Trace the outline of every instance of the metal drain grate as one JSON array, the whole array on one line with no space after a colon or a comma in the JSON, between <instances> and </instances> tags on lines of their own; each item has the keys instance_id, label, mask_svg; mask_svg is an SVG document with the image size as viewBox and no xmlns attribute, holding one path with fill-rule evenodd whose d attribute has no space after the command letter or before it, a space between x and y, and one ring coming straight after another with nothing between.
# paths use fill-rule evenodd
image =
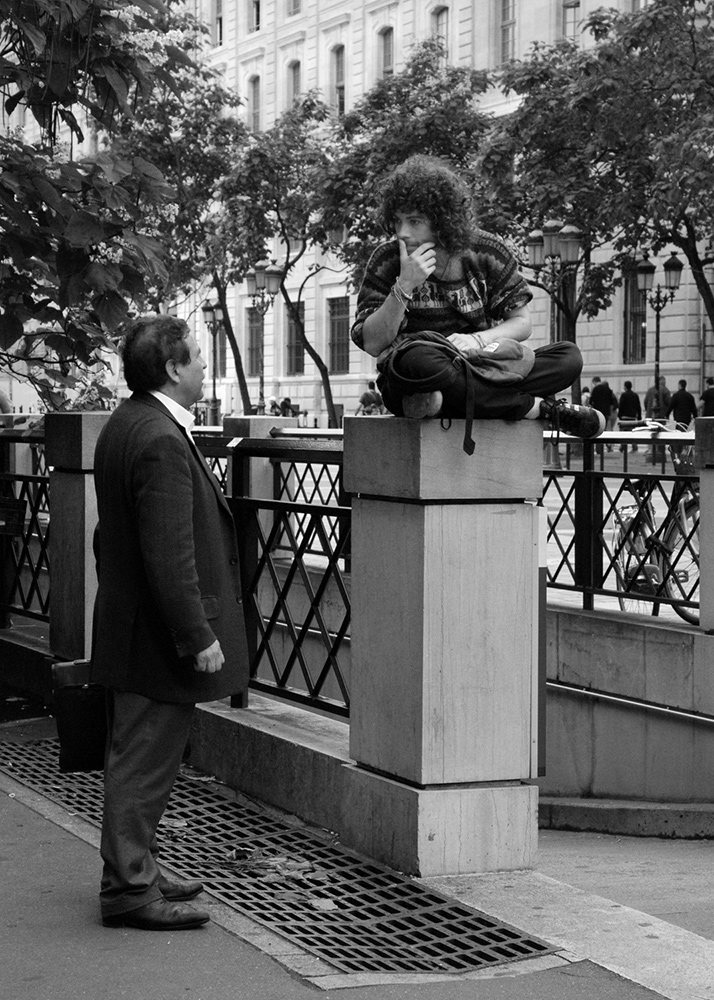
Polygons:
<instances>
[{"instance_id":1,"label":"metal drain grate","mask_svg":"<svg viewBox=\"0 0 714 1000\"><path fill-rule=\"evenodd\" d=\"M162 861L184 877L201 879L214 896L344 972L458 973L553 952L552 947L492 918L426 888L400 874L372 863L311 831L285 824L254 807L233 801L215 787L182 773L176 783L160 831ZM102 776L99 772L87 774L61 774L58 770L59 746L55 739L22 744L0 742L0 770L95 824L101 825Z\"/></svg>"}]
</instances>

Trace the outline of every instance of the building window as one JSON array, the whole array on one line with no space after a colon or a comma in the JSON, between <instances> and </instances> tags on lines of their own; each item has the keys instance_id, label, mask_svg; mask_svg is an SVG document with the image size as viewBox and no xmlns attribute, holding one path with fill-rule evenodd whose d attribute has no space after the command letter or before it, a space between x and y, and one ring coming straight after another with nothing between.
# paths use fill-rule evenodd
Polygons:
<instances>
[{"instance_id":1,"label":"building window","mask_svg":"<svg viewBox=\"0 0 714 1000\"><path fill-rule=\"evenodd\" d=\"M332 88L333 98L332 102L337 112L338 116L344 115L345 109L345 49L344 45L339 45L334 48L332 52Z\"/></svg>"},{"instance_id":2,"label":"building window","mask_svg":"<svg viewBox=\"0 0 714 1000\"><path fill-rule=\"evenodd\" d=\"M343 374L349 372L350 330L350 301L348 296L331 298L328 300L329 312L329 369L331 374Z\"/></svg>"},{"instance_id":3,"label":"building window","mask_svg":"<svg viewBox=\"0 0 714 1000\"><path fill-rule=\"evenodd\" d=\"M213 42L214 46L221 46L223 43L223 0L214 0L214 6L213 11L214 15L213 22Z\"/></svg>"},{"instance_id":4,"label":"building window","mask_svg":"<svg viewBox=\"0 0 714 1000\"><path fill-rule=\"evenodd\" d=\"M516 3L516 0L501 0L501 12L500 35L501 44L500 49L500 63L503 64L507 63L515 58Z\"/></svg>"},{"instance_id":5,"label":"building window","mask_svg":"<svg viewBox=\"0 0 714 1000\"><path fill-rule=\"evenodd\" d=\"M299 99L301 92L301 62L296 60L290 63L288 67L288 106L294 105Z\"/></svg>"},{"instance_id":6,"label":"building window","mask_svg":"<svg viewBox=\"0 0 714 1000\"><path fill-rule=\"evenodd\" d=\"M301 11L301 0L288 0L287 9L287 16L293 16L299 14Z\"/></svg>"},{"instance_id":7,"label":"building window","mask_svg":"<svg viewBox=\"0 0 714 1000\"><path fill-rule=\"evenodd\" d=\"M435 10L432 15L432 32L435 37L439 39L442 44L444 52L444 61L448 56L449 11L448 7L440 7Z\"/></svg>"},{"instance_id":8,"label":"building window","mask_svg":"<svg viewBox=\"0 0 714 1000\"><path fill-rule=\"evenodd\" d=\"M260 30L261 26L261 4L260 0L248 0L249 4L248 17L248 31L252 32Z\"/></svg>"},{"instance_id":9,"label":"building window","mask_svg":"<svg viewBox=\"0 0 714 1000\"><path fill-rule=\"evenodd\" d=\"M629 364L638 364L646 361L646 294L637 288L637 273L625 274L624 284L625 302L623 355L623 362Z\"/></svg>"},{"instance_id":10,"label":"building window","mask_svg":"<svg viewBox=\"0 0 714 1000\"><path fill-rule=\"evenodd\" d=\"M580 4L579 0L570 0L563 4L562 17L562 37L576 44L579 42L580 21Z\"/></svg>"},{"instance_id":11,"label":"building window","mask_svg":"<svg viewBox=\"0 0 714 1000\"><path fill-rule=\"evenodd\" d=\"M246 309L247 327L247 376L252 377L261 375L261 367L263 344L263 317L258 309L250 307Z\"/></svg>"},{"instance_id":12,"label":"building window","mask_svg":"<svg viewBox=\"0 0 714 1000\"><path fill-rule=\"evenodd\" d=\"M254 132L260 131L261 123L261 88L259 76L254 76L249 81L248 88L249 92L248 97L248 127Z\"/></svg>"},{"instance_id":13,"label":"building window","mask_svg":"<svg viewBox=\"0 0 714 1000\"><path fill-rule=\"evenodd\" d=\"M294 320L292 314L288 313L287 326L287 369L286 374L290 376L304 374L304 345L298 334L297 325ZM297 305L301 322L304 323L304 303L300 301Z\"/></svg>"},{"instance_id":14,"label":"building window","mask_svg":"<svg viewBox=\"0 0 714 1000\"><path fill-rule=\"evenodd\" d=\"M394 71L394 32L392 28L386 28L381 32L379 37L380 47L380 62L379 73L381 79L393 75Z\"/></svg>"}]
</instances>

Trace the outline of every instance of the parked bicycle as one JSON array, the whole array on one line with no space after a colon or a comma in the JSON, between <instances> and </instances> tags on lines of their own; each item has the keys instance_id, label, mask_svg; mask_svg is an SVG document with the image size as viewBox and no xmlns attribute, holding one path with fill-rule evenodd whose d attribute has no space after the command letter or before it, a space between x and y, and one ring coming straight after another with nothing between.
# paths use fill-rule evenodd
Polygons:
<instances>
[{"instance_id":1,"label":"parked bicycle","mask_svg":"<svg viewBox=\"0 0 714 1000\"><path fill-rule=\"evenodd\" d=\"M656 477L644 477L626 482L623 488L631 494L633 502L614 509L615 526L612 532L612 559L617 582L619 604L623 610L643 614L658 615L662 602L666 601L682 619L692 624L699 624L698 602L699 598L699 502L697 481L691 478L696 473L692 463L693 445L666 443L677 477L673 482L671 495L667 499ZM657 491L667 505L665 515L659 523L655 507L655 495ZM642 421L634 425L652 430L654 440L663 427L650 421Z\"/></svg>"}]
</instances>

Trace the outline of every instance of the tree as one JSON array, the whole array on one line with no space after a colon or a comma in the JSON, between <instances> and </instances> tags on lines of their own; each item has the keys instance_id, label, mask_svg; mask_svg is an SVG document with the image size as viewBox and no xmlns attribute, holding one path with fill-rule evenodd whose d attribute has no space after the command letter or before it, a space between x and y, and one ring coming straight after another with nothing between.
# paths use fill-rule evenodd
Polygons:
<instances>
[{"instance_id":1,"label":"tree","mask_svg":"<svg viewBox=\"0 0 714 1000\"><path fill-rule=\"evenodd\" d=\"M244 410L250 413L250 401L241 355L226 301L228 288L239 276L229 253L214 239L219 182L231 172L246 141L246 127L235 113L241 102L239 96L223 84L220 73L206 64L202 53L204 30L187 12L166 15L164 33L157 47L155 31L134 35L134 43L145 50L148 59L160 66L165 62L167 44L186 55L185 63L177 65L170 82L160 77L150 92L140 95L131 118L125 118L112 142L111 152L123 159L142 158L158 168L174 193L170 201L156 204L149 198L142 206L145 226L163 249L164 272L152 275L147 297L154 309L207 283L215 288L224 316L223 324L233 354Z\"/></svg>"},{"instance_id":2,"label":"tree","mask_svg":"<svg viewBox=\"0 0 714 1000\"><path fill-rule=\"evenodd\" d=\"M385 235L378 220L380 183L392 169L414 153L443 157L469 177L473 156L492 119L478 108L478 101L489 85L488 73L446 64L443 43L437 37L415 44L409 59L401 72L381 79L358 101L353 109L336 122L333 143L335 153L329 169L329 181L325 188L322 212L325 246L332 247L351 269L352 283L358 286L370 255Z\"/></svg>"},{"instance_id":3,"label":"tree","mask_svg":"<svg viewBox=\"0 0 714 1000\"><path fill-rule=\"evenodd\" d=\"M243 274L266 256L268 246L274 246L275 259L282 272L281 295L300 341L319 372L330 426L338 426L327 365L306 333L301 307L306 284L327 264L318 261L310 265L295 294L291 294L289 277L310 249L319 249L324 234L318 215L328 174L330 156L325 125L330 111L313 93L308 93L280 117L270 129L252 134L233 170L220 185L221 206L215 217L215 243L235 261L236 269Z\"/></svg>"},{"instance_id":4,"label":"tree","mask_svg":"<svg viewBox=\"0 0 714 1000\"><path fill-rule=\"evenodd\" d=\"M161 29L164 8L160 0L73 0L0 0L3 33L0 43L0 85L7 115L24 106L37 122L41 135L37 143L25 142L19 130L0 137L0 310L0 364L21 378L30 378L50 405L64 405L65 390L77 384L76 370L105 364L102 355L114 349L116 331L128 314L129 303L143 299L147 274L162 276L161 249L145 231L138 203L165 200L171 193L159 171L145 159L121 160L105 152L80 160L72 160L72 144L85 138L78 114L86 114L93 128L112 131L120 115L129 114L138 94L149 92L156 77L170 86L175 65L187 61L184 53L166 48L166 62L157 69L133 44L131 34L134 29Z\"/></svg>"},{"instance_id":5,"label":"tree","mask_svg":"<svg viewBox=\"0 0 714 1000\"><path fill-rule=\"evenodd\" d=\"M688 260L710 320L714 325L714 296L702 269L713 257L700 249L714 229L714 204L710 195L712 150L714 146L714 3L710 0L655 0L636 14L622 15L602 8L591 15L583 25L596 44L582 49L566 43L535 46L529 58L504 69L499 82L506 93L519 94L521 101L515 113L495 125L478 163L493 211L520 233L553 216L580 226L585 236L584 267L576 308L590 317L609 304L621 270L645 249L656 253L670 244L680 249ZM595 265L591 252L607 244L610 259Z\"/></svg>"}]
</instances>

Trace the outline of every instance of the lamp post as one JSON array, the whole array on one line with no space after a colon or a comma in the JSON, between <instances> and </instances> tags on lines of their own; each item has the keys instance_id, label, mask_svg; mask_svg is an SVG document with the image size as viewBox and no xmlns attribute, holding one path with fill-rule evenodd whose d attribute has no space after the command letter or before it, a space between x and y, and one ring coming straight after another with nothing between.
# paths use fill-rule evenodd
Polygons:
<instances>
[{"instance_id":1,"label":"lamp post","mask_svg":"<svg viewBox=\"0 0 714 1000\"><path fill-rule=\"evenodd\" d=\"M567 339L574 339L575 311L575 272L579 261L582 242L582 234L579 228L571 224L564 224L561 220L551 219L545 222L542 229L536 229L530 232L526 241L528 265L536 274L540 282L551 294L562 288L567 308L565 314L573 335Z\"/></svg>"},{"instance_id":2,"label":"lamp post","mask_svg":"<svg viewBox=\"0 0 714 1000\"><path fill-rule=\"evenodd\" d=\"M655 314L654 380L654 385L656 390L653 411L653 418L661 417L662 405L660 379L660 314L667 303L672 301L680 285L683 264L678 258L676 252L672 252L670 257L664 262L664 285L654 283L656 266L650 262L646 253L636 268L638 290L644 294Z\"/></svg>"},{"instance_id":3,"label":"lamp post","mask_svg":"<svg viewBox=\"0 0 714 1000\"><path fill-rule=\"evenodd\" d=\"M270 264L266 259L256 263L245 275L248 294L251 298L252 307L261 315L259 363L259 397L257 409L259 414L265 414L264 381L264 318L280 289L283 277L283 273L273 260Z\"/></svg>"},{"instance_id":4,"label":"lamp post","mask_svg":"<svg viewBox=\"0 0 714 1000\"><path fill-rule=\"evenodd\" d=\"M212 341L212 398L208 403L209 417L209 424L213 426L220 424L220 403L217 397L217 340L218 332L223 323L223 311L219 304L207 300L201 308L204 316L204 320L211 333Z\"/></svg>"}]
</instances>

